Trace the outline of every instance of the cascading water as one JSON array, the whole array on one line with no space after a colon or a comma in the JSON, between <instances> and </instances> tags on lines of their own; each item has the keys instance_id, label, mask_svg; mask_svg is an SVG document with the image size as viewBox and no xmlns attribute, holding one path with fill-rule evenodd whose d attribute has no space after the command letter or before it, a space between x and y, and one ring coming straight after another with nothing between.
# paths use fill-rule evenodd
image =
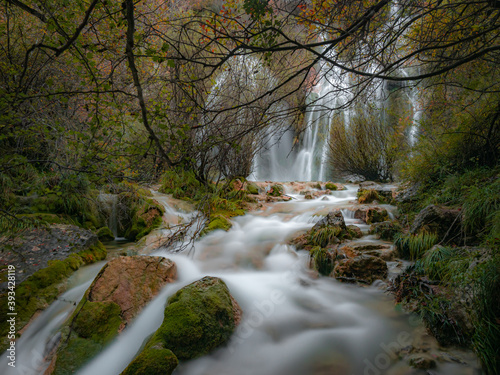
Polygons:
<instances>
[{"instance_id":1,"label":"cascading water","mask_svg":"<svg viewBox=\"0 0 500 375\"><path fill-rule=\"evenodd\" d=\"M319 80L311 94L310 103L308 107L305 119L305 127L303 139L300 149L297 155L294 180L303 181L324 181L327 177L326 169L328 161L328 145L331 122L333 113L332 108L340 108L348 102L350 95L346 90L347 84L346 82L347 78L339 68L322 63L319 74ZM350 110L344 109L344 126L348 128L350 120Z\"/></svg>"},{"instance_id":2,"label":"cascading water","mask_svg":"<svg viewBox=\"0 0 500 375\"><path fill-rule=\"evenodd\" d=\"M347 190L334 192L326 199L305 200L291 184L287 189L294 200L272 205L267 209L235 218L231 229L227 232L221 230L210 233L196 242L194 256L170 253L167 249L160 249L151 254L170 258L177 264L178 280L168 285L108 347L79 371L79 375L92 375L96 374L117 375L131 362L144 343L161 323L166 299L182 287L207 275L218 276L224 280L243 311L242 321L227 346L199 359L183 362L175 371L176 375L228 374L293 375L334 373L339 375L386 374L407 373L410 369L407 363L398 359L398 351L414 343L420 323L394 310L392 299L375 287L361 288L340 283L333 278L312 276L308 267L309 253L297 250L286 244L291 237L311 228L320 216L334 209L344 210L346 223L360 226L365 232L367 225L362 225L347 211L356 195L357 186L350 185ZM65 317L41 319L52 310L54 304L27 329L37 331L27 339L40 344L37 350L43 354L45 343L51 336L38 328L51 326L52 335L61 325ZM433 374L440 375L450 374L465 375L470 373L471 367L452 362L433 368ZM154 197L163 203L172 217L181 217L188 214L174 210L171 199L156 192ZM70 300L77 301L89 283L88 278L80 287L78 295ZM430 343L425 348L432 356L437 349L437 345ZM452 352L453 356L469 360L468 354ZM45 368L41 365L36 371L22 373L42 374ZM366 236L358 241L375 242L373 236ZM8 375L20 374L15 370L9 369Z\"/></svg>"},{"instance_id":3,"label":"cascading water","mask_svg":"<svg viewBox=\"0 0 500 375\"><path fill-rule=\"evenodd\" d=\"M101 203L101 207L105 212L108 219L108 227L113 234L115 238L118 237L118 216L117 211L118 199L118 195L113 194L99 193L97 200Z\"/></svg>"}]
</instances>

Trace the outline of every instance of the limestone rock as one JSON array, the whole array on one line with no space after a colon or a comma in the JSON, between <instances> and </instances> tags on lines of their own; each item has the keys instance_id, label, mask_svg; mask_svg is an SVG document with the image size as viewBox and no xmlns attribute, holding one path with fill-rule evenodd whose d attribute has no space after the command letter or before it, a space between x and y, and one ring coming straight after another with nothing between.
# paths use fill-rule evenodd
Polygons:
<instances>
[{"instance_id":1,"label":"limestone rock","mask_svg":"<svg viewBox=\"0 0 500 375\"><path fill-rule=\"evenodd\" d=\"M361 281L370 284L375 280L380 279L385 279L387 276L387 266L385 261L378 257L364 254L351 259L345 259L338 262L334 269L334 274L335 278L345 281Z\"/></svg>"},{"instance_id":2,"label":"limestone rock","mask_svg":"<svg viewBox=\"0 0 500 375\"><path fill-rule=\"evenodd\" d=\"M100 272L89 289L88 300L93 302L102 301L108 301L115 302L121 309L123 319L128 322L157 294L164 285L171 282L176 279L177 271L175 263L168 259L162 257L144 256L138 256L124 257L122 256L114 259L107 263Z\"/></svg>"}]
</instances>

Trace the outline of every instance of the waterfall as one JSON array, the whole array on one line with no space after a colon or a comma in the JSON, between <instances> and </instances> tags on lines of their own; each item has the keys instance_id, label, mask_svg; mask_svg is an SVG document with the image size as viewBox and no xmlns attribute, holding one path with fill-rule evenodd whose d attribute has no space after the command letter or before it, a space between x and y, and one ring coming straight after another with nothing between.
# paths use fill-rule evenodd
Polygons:
<instances>
[{"instance_id":1,"label":"waterfall","mask_svg":"<svg viewBox=\"0 0 500 375\"><path fill-rule=\"evenodd\" d=\"M112 194L100 193L98 196L98 201L102 203L102 209L106 214L108 227L116 239L118 236L118 217L117 213L118 199L118 195Z\"/></svg>"}]
</instances>

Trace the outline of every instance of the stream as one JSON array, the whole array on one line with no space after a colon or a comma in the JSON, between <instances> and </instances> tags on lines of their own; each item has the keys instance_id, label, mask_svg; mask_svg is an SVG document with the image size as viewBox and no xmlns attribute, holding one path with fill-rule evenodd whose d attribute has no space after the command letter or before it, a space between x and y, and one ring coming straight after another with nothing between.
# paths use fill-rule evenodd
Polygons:
<instances>
[{"instance_id":1,"label":"stream","mask_svg":"<svg viewBox=\"0 0 500 375\"><path fill-rule=\"evenodd\" d=\"M332 278L318 276L308 267L309 254L286 244L289 239L311 228L322 216L334 209L343 209L346 224L358 225L365 235L358 242L382 242L367 234L368 226L353 218L348 209L356 198L357 185L347 185L347 190L333 192L325 198L306 200L286 185L287 193L293 200L264 205L261 209L233 219L233 228L227 232L215 231L198 240L189 254L172 254L166 249L157 249L148 255L164 256L176 262L178 270L178 280L166 286L125 331L102 352L79 371L80 375L119 374L132 360L144 343L161 324L166 299L182 287L207 275L221 277L243 310L243 319L228 345L204 357L183 363L173 372L177 375L278 375L331 374L344 375L411 374L470 375L480 373L475 356L469 352L440 348L433 338L427 335L419 319L399 311L390 295L385 292L385 282L378 281L368 288L341 283ZM6 374L42 374L45 369L42 358L47 351L46 347L75 306L65 301L78 301L101 267L102 263L81 268L72 277L73 286L36 319L17 342L19 366L15 369L8 368L4 356L0 362L1 369L10 369ZM447 362L437 361L437 367L428 371L412 369L405 360L398 359L400 354L412 346L437 359L445 357ZM168 221L175 224L189 217L189 213L174 206L170 198L164 195L159 200L167 209ZM388 263L390 275L398 274L403 266L400 261ZM162 236L162 230L156 230L152 236Z\"/></svg>"}]
</instances>

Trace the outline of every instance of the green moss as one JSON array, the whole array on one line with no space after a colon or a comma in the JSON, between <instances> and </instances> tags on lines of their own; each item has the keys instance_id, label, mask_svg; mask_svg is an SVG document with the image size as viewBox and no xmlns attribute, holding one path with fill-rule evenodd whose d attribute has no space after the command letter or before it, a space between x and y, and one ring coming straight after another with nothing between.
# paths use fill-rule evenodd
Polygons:
<instances>
[{"instance_id":1,"label":"green moss","mask_svg":"<svg viewBox=\"0 0 500 375\"><path fill-rule=\"evenodd\" d=\"M221 229L225 231L228 231L232 226L231 222L226 218L223 216L214 216L216 217L212 217L208 224L203 230L201 234L204 235L216 230Z\"/></svg>"},{"instance_id":2,"label":"green moss","mask_svg":"<svg viewBox=\"0 0 500 375\"><path fill-rule=\"evenodd\" d=\"M380 203L385 203L385 199L375 190L371 189L365 190L363 189L358 191L357 195L359 204L366 204L374 202L372 201L377 201Z\"/></svg>"},{"instance_id":3,"label":"green moss","mask_svg":"<svg viewBox=\"0 0 500 375\"><path fill-rule=\"evenodd\" d=\"M325 247L329 244L336 243L334 242L339 242L341 238L345 237L346 234L341 231L343 230L339 227L331 227L327 226L314 230L309 231L309 241L310 245L315 246ZM338 239L338 241L335 240Z\"/></svg>"},{"instance_id":4,"label":"green moss","mask_svg":"<svg viewBox=\"0 0 500 375\"><path fill-rule=\"evenodd\" d=\"M37 311L45 309L51 303L65 290L66 286L62 283L71 273L82 265L96 262L105 258L107 253L105 248L99 241L98 244L93 246L86 250L72 254L64 260L56 260L50 261L47 267L36 272L16 287L16 310L17 314L16 329L18 332L28 323L31 318ZM7 295L0 296L0 313L6 316L7 310ZM0 333L5 339L8 329L7 323L4 319L0 324ZM3 340L0 350L5 350L7 341Z\"/></svg>"},{"instance_id":5,"label":"green moss","mask_svg":"<svg viewBox=\"0 0 500 375\"><path fill-rule=\"evenodd\" d=\"M122 375L134 375L138 374L145 375L170 375L177 366L178 364L178 360L174 353L168 349L163 348L161 344L157 344L145 350L137 356L121 374Z\"/></svg>"},{"instance_id":6,"label":"green moss","mask_svg":"<svg viewBox=\"0 0 500 375\"><path fill-rule=\"evenodd\" d=\"M227 342L235 328L234 313L230 294L224 282L217 278L206 277L181 289L169 299L165 310L164 321L148 345L149 348L153 343L162 342L165 346L172 350L179 359L192 359L206 354L217 347Z\"/></svg>"},{"instance_id":7,"label":"green moss","mask_svg":"<svg viewBox=\"0 0 500 375\"><path fill-rule=\"evenodd\" d=\"M283 185L279 184L276 184L272 185L268 193L266 193L270 196L280 196L284 194L284 189Z\"/></svg>"},{"instance_id":8,"label":"green moss","mask_svg":"<svg viewBox=\"0 0 500 375\"><path fill-rule=\"evenodd\" d=\"M258 186L254 183L252 182L248 182L246 186L246 189L250 194L257 195L259 194L259 190Z\"/></svg>"},{"instance_id":9,"label":"green moss","mask_svg":"<svg viewBox=\"0 0 500 375\"><path fill-rule=\"evenodd\" d=\"M96 233L100 241L111 241L115 238L111 230L107 227L102 227Z\"/></svg>"},{"instance_id":10,"label":"green moss","mask_svg":"<svg viewBox=\"0 0 500 375\"><path fill-rule=\"evenodd\" d=\"M333 257L326 249L319 247L314 247L310 253L311 257L313 266L320 274L326 276L330 275L333 270L335 265L335 261Z\"/></svg>"},{"instance_id":11,"label":"green moss","mask_svg":"<svg viewBox=\"0 0 500 375\"><path fill-rule=\"evenodd\" d=\"M121 309L119 305L111 301L96 302L86 301L72 322L72 328L78 333L80 337L90 339L95 342L105 344L115 337L119 329L123 322L121 318Z\"/></svg>"},{"instance_id":12,"label":"green moss","mask_svg":"<svg viewBox=\"0 0 500 375\"><path fill-rule=\"evenodd\" d=\"M384 209L380 210L374 209L373 208L368 210L366 215L367 219L366 218L366 223L369 224L387 221L389 220L388 212Z\"/></svg>"},{"instance_id":13,"label":"green moss","mask_svg":"<svg viewBox=\"0 0 500 375\"><path fill-rule=\"evenodd\" d=\"M401 232L402 228L400 224L396 222L390 221L383 221L385 222L375 223L370 227L370 233L378 235L379 239L391 241L394 239L395 235Z\"/></svg>"},{"instance_id":14,"label":"green moss","mask_svg":"<svg viewBox=\"0 0 500 375\"><path fill-rule=\"evenodd\" d=\"M53 375L68 375L73 374L89 361L97 354L101 351L103 346L97 342L79 337L73 332L70 336L69 340L66 341L58 352L56 363Z\"/></svg>"},{"instance_id":15,"label":"green moss","mask_svg":"<svg viewBox=\"0 0 500 375\"><path fill-rule=\"evenodd\" d=\"M325 189L327 190L336 191L338 189L336 185L330 182L327 182L325 185Z\"/></svg>"},{"instance_id":16,"label":"green moss","mask_svg":"<svg viewBox=\"0 0 500 375\"><path fill-rule=\"evenodd\" d=\"M69 221L59 216L60 215L45 213L35 213L33 214L27 214L17 215L20 217L24 217L33 219L37 220L42 223L51 224L67 224L70 222Z\"/></svg>"}]
</instances>

